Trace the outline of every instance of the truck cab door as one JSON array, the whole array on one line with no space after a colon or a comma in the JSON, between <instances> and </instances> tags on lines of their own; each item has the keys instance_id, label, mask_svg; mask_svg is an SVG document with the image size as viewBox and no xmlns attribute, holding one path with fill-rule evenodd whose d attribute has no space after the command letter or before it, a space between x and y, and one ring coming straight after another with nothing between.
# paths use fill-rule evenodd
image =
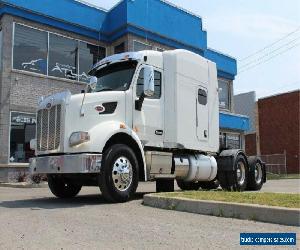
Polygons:
<instances>
[{"instance_id":1,"label":"truck cab door","mask_svg":"<svg viewBox=\"0 0 300 250\"><path fill-rule=\"evenodd\" d=\"M135 109L135 105L133 105L133 129L137 134L142 142L145 146L159 147L163 147L164 129L164 110L163 108L164 96L162 93L162 80L163 74L162 69L154 68L154 76L155 88L154 95L150 97L145 97L141 110L141 111ZM137 73L133 90L133 100L138 100L144 90L144 72L143 65L141 65Z\"/></svg>"},{"instance_id":2,"label":"truck cab door","mask_svg":"<svg viewBox=\"0 0 300 250\"><path fill-rule=\"evenodd\" d=\"M197 136L199 141L204 141L204 142L208 141L209 137L209 129L208 131L209 125L209 119L208 114L209 116L208 107L208 93L207 89L201 86L198 86L196 90L196 122Z\"/></svg>"}]
</instances>

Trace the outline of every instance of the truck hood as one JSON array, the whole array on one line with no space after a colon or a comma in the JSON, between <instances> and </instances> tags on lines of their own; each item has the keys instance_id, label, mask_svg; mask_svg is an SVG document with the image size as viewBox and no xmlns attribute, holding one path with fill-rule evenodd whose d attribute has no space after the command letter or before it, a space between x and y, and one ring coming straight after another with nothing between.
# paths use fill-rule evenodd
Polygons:
<instances>
[{"instance_id":1,"label":"truck hood","mask_svg":"<svg viewBox=\"0 0 300 250\"><path fill-rule=\"evenodd\" d=\"M69 146L69 138L73 132L81 131L88 132L92 130L96 126L101 123L107 122L112 120L121 122L125 122L126 119L125 114L125 93L122 91L104 91L106 92L91 93L83 94L79 94L71 96L69 102L66 106L65 110L64 129L64 152L75 152L73 148ZM89 148L85 150L90 151ZM78 151L78 148L75 150Z\"/></svg>"},{"instance_id":2,"label":"truck hood","mask_svg":"<svg viewBox=\"0 0 300 250\"><path fill-rule=\"evenodd\" d=\"M102 135L95 136L95 131L97 126L108 123L112 121L124 123L126 119L125 104L126 96L124 91L115 91L92 93L71 95L70 91L66 91L43 98L39 100L37 116L37 154L63 153L88 152L98 152L95 140L99 140ZM88 132L91 136L91 143L86 143L75 148L69 146L69 138L73 132L80 132L78 131Z\"/></svg>"}]
</instances>

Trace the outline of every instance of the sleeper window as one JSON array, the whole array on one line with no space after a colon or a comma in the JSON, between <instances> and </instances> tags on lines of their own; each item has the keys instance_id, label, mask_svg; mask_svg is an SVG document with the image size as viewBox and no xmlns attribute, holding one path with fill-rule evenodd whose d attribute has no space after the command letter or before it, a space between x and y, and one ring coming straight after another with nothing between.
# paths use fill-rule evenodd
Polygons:
<instances>
[{"instance_id":1,"label":"sleeper window","mask_svg":"<svg viewBox=\"0 0 300 250\"><path fill-rule=\"evenodd\" d=\"M160 99L161 95L161 72L155 70L154 73L154 83L155 81L154 95L151 97L147 97L145 98L156 99ZM140 71L139 76L137 81L136 94L138 98L143 92L143 88L144 88L143 84L144 78L144 70L143 67Z\"/></svg>"},{"instance_id":2,"label":"sleeper window","mask_svg":"<svg viewBox=\"0 0 300 250\"><path fill-rule=\"evenodd\" d=\"M199 104L204 105L208 104L207 103L207 92L203 89L199 89L198 92L198 100Z\"/></svg>"}]
</instances>

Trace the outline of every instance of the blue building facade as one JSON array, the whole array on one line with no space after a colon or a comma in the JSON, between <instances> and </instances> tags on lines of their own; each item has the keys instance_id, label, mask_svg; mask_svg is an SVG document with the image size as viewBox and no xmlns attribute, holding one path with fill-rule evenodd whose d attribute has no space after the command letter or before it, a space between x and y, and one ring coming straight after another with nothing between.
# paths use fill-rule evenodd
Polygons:
<instances>
[{"instance_id":1,"label":"blue building facade","mask_svg":"<svg viewBox=\"0 0 300 250\"><path fill-rule=\"evenodd\" d=\"M8 121L8 125L0 127L0 136L9 142L10 147L7 152L0 155L0 162L27 162L26 149L28 142L19 143L12 131L24 121L30 125L34 125L34 118L33 113L37 96L58 91L68 87L74 94L79 91L87 80L87 68L102 57L116 53L146 49L163 50L180 48L189 50L201 55L215 62L217 66L220 91L220 137L221 143L228 147L243 147L243 134L249 129L249 121L247 117L234 114L233 105L233 81L237 73L237 64L234 58L209 48L207 44L207 32L203 30L201 17L168 2L160 0L123 0L108 11L79 1L71 0L45 0L41 1L27 0L1 0L0 10L1 22L1 100L5 98L10 101L1 103L0 120L2 125ZM10 84L17 82L19 89L11 89L7 92L8 77ZM66 49L76 46L66 57L61 50L62 46ZM23 156L19 157L21 161L15 160L23 149ZM28 130L23 137L30 137ZM52 59L55 58L55 63L51 66ZM70 63L65 61L70 57ZM35 59L29 56L36 55ZM24 101L23 106L20 100Z\"/></svg>"}]
</instances>

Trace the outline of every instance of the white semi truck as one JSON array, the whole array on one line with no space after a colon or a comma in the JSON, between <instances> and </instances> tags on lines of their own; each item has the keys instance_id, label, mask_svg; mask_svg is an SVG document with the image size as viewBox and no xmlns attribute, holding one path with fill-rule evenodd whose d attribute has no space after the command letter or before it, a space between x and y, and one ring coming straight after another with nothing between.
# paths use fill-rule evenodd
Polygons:
<instances>
[{"instance_id":1,"label":"white semi truck","mask_svg":"<svg viewBox=\"0 0 300 250\"><path fill-rule=\"evenodd\" d=\"M161 52L151 51L131 52L114 55L100 61L90 70L91 80L87 90L74 96L68 91L39 99L37 115L37 138L30 143L37 156L31 159L30 164L33 174L47 174L49 187L54 195L61 198L77 196L82 186L89 185L99 186L103 196L108 200L114 202L124 202L134 197L139 181L156 181L157 192L174 190L174 179L182 190L196 190L200 188L210 189L215 187L217 181L224 190L238 191L249 190L259 190L266 180L265 164L258 158L246 156L242 149L221 149L219 143L219 106L217 72L215 63L186 50L174 50Z\"/></svg>"}]
</instances>

